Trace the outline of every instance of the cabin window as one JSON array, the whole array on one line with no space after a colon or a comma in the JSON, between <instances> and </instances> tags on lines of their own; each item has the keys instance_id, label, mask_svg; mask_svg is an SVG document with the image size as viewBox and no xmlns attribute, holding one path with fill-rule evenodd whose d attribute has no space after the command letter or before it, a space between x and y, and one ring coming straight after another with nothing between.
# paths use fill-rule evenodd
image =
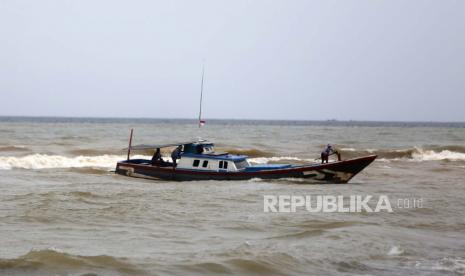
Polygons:
<instances>
[{"instance_id":1,"label":"cabin window","mask_svg":"<svg viewBox=\"0 0 465 276\"><path fill-rule=\"evenodd\" d=\"M206 160L204 160L202 166L202 167L206 168L208 165L208 161Z\"/></svg>"},{"instance_id":2,"label":"cabin window","mask_svg":"<svg viewBox=\"0 0 465 276\"><path fill-rule=\"evenodd\" d=\"M226 161L220 161L219 164L219 168L222 169L227 169L228 167L228 162Z\"/></svg>"},{"instance_id":3,"label":"cabin window","mask_svg":"<svg viewBox=\"0 0 465 276\"><path fill-rule=\"evenodd\" d=\"M251 165L246 161L248 160L244 160L242 161L235 162L236 167L238 170L243 169Z\"/></svg>"},{"instance_id":4,"label":"cabin window","mask_svg":"<svg viewBox=\"0 0 465 276\"><path fill-rule=\"evenodd\" d=\"M193 163L193 167L198 167L200 162L200 160L194 160Z\"/></svg>"}]
</instances>

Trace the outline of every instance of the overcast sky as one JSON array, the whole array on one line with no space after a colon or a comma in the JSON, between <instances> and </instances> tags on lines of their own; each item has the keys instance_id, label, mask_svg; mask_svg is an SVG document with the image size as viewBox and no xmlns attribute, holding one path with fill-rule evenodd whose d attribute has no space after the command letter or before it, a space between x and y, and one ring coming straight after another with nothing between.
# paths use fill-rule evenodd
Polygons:
<instances>
[{"instance_id":1,"label":"overcast sky","mask_svg":"<svg viewBox=\"0 0 465 276\"><path fill-rule=\"evenodd\" d=\"M1 115L133 117L197 118L202 63L205 59L204 114L206 118L302 119L445 121L465 121L465 1L371 1L230 0L162 1L82 1L16 1L0 0L0 75Z\"/></svg>"}]
</instances>

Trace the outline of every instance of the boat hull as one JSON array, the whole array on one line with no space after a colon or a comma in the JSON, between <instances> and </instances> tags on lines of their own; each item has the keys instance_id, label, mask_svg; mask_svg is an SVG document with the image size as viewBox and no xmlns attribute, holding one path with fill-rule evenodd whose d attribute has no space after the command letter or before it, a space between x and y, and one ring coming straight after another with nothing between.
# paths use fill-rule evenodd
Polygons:
<instances>
[{"instance_id":1,"label":"boat hull","mask_svg":"<svg viewBox=\"0 0 465 276\"><path fill-rule=\"evenodd\" d=\"M315 182L336 183L346 183L376 159L376 155L369 156L322 164L315 164L299 166L294 166L282 169L276 169L253 171L224 172L192 170L169 167L161 167L153 166L141 160L118 161L115 173L132 177L180 181L211 180L247 180L255 178L264 179L297 178L311 179Z\"/></svg>"}]
</instances>

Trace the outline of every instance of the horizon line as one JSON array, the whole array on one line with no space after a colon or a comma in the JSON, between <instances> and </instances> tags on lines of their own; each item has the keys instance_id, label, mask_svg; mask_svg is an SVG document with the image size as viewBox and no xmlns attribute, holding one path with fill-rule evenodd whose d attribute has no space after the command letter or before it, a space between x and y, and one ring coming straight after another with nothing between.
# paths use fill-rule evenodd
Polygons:
<instances>
[{"instance_id":1,"label":"horizon line","mask_svg":"<svg viewBox=\"0 0 465 276\"><path fill-rule=\"evenodd\" d=\"M247 118L204 118L204 120L214 120L219 121L219 120L242 121L287 121L291 122L295 121L302 122L356 122L389 123L439 123L445 124L450 123L457 124L461 124L465 123L465 121L435 121L431 120L427 121L409 120L377 120L343 119L337 119L333 118L329 119L279 119ZM197 118L191 118L181 117L177 118L159 117L122 117L100 116L64 116L46 115L48 116L40 115L0 115L0 118L53 118L76 119L137 119L141 120L145 119L166 120L186 120L197 121Z\"/></svg>"}]
</instances>

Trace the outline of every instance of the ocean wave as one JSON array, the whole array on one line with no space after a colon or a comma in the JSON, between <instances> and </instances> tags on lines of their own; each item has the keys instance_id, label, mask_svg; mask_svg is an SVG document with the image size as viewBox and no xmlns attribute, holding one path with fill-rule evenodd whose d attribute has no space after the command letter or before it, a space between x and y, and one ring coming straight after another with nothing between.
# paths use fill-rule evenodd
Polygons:
<instances>
[{"instance_id":1,"label":"ocean wave","mask_svg":"<svg viewBox=\"0 0 465 276\"><path fill-rule=\"evenodd\" d=\"M46 250L33 250L22 256L11 259L0 259L0 270L4 272L12 272L23 273L28 271L31 272L36 272L40 271L45 272L61 273L66 272L67 274L71 271L79 271L94 270L94 272L101 271L131 274L144 274L144 272L137 269L134 265L127 262L125 260L106 255L86 256L74 255L47 248Z\"/></svg>"},{"instance_id":2,"label":"ocean wave","mask_svg":"<svg viewBox=\"0 0 465 276\"><path fill-rule=\"evenodd\" d=\"M86 148L74 148L76 149L71 149L66 152L70 155L77 156L93 156L106 155L104 154L111 155L119 155L124 154L127 152L126 151L122 149L108 148L109 149L102 148L98 149ZM138 155L150 156L154 156L153 155L155 151L154 149L143 149L145 150L141 150L133 151L133 152ZM166 148L168 149L162 149L161 151L162 155L167 155L168 157L171 153L173 149Z\"/></svg>"},{"instance_id":3,"label":"ocean wave","mask_svg":"<svg viewBox=\"0 0 465 276\"><path fill-rule=\"evenodd\" d=\"M84 168L95 169L99 170L104 169L113 169L118 161L124 160L127 156L116 154L90 155L68 156L36 153L23 156L0 156L0 170L21 169L37 169L68 168L79 169ZM359 150L343 148L340 149L343 159L347 159L374 154L378 155L378 161L384 162L399 161L403 160L420 162L425 161L465 161L465 148L458 146L450 147L437 147L433 149L426 147L427 148L416 147L408 149L402 149L386 150L382 149L376 150ZM307 163L319 163L318 159L314 158L302 158L291 156L272 156L270 157L253 157L248 159L252 164L283 163L296 163L300 164ZM137 158L150 159L151 155L135 155L131 158ZM92 173L98 173L93 169ZM452 148L459 151L452 151ZM86 150L85 153L91 153ZM96 150L94 153L100 152Z\"/></svg>"},{"instance_id":4,"label":"ocean wave","mask_svg":"<svg viewBox=\"0 0 465 276\"><path fill-rule=\"evenodd\" d=\"M7 170L18 168L19 169L40 169L63 168L89 168L110 169L114 168L117 162L125 159L125 155L110 155L69 157L58 155L36 154L32 154L22 157L0 156L0 169ZM133 158L151 158L146 156L133 156Z\"/></svg>"},{"instance_id":5,"label":"ocean wave","mask_svg":"<svg viewBox=\"0 0 465 276\"><path fill-rule=\"evenodd\" d=\"M271 179L267 179L253 178L249 180L248 181L252 183L264 183L291 184L303 184L307 185L312 184L318 184L325 183L325 181L317 180L318 179L304 178L299 178L285 177L287 178Z\"/></svg>"},{"instance_id":6,"label":"ocean wave","mask_svg":"<svg viewBox=\"0 0 465 276\"><path fill-rule=\"evenodd\" d=\"M179 267L186 271L190 273L195 272L193 273L205 274L209 273L218 274L232 274L232 271L226 266L220 263L210 262L201 262L203 263L191 264L187 264L179 265Z\"/></svg>"},{"instance_id":7,"label":"ocean wave","mask_svg":"<svg viewBox=\"0 0 465 276\"><path fill-rule=\"evenodd\" d=\"M308 229L306 230L298 231L291 233L284 234L271 237L269 238L274 240L279 239L289 240L290 239L303 239L311 237L319 236L325 233L325 230L319 229Z\"/></svg>"},{"instance_id":8,"label":"ocean wave","mask_svg":"<svg viewBox=\"0 0 465 276\"><path fill-rule=\"evenodd\" d=\"M295 265L300 263L301 260L293 255L282 252L269 252L256 257L250 257L242 255L241 257L237 258L237 252L235 252L234 257L225 261L225 263L232 267L233 271L238 271L240 275L278 275L301 274L305 274Z\"/></svg>"},{"instance_id":9,"label":"ocean wave","mask_svg":"<svg viewBox=\"0 0 465 276\"><path fill-rule=\"evenodd\" d=\"M414 161L439 161L443 160L450 161L465 161L465 147L456 145L452 146L434 146L416 147L404 149L370 149L358 150L351 148L341 148L340 150L343 158L350 158L373 154L378 155L378 161L397 161L401 160Z\"/></svg>"},{"instance_id":10,"label":"ocean wave","mask_svg":"<svg viewBox=\"0 0 465 276\"><path fill-rule=\"evenodd\" d=\"M65 168L69 170L67 171L84 174L105 175L107 174L111 171L109 167L73 167L71 168ZM113 165L116 166L116 164ZM111 168L114 169L114 167Z\"/></svg>"},{"instance_id":11,"label":"ocean wave","mask_svg":"<svg viewBox=\"0 0 465 276\"><path fill-rule=\"evenodd\" d=\"M446 273L465 274L465 259L460 257L446 257L436 260L429 260L417 261L415 264L415 268L422 270L429 271L434 271L438 272Z\"/></svg>"},{"instance_id":12,"label":"ocean wave","mask_svg":"<svg viewBox=\"0 0 465 276\"><path fill-rule=\"evenodd\" d=\"M256 259L236 258L237 259L232 259L227 262L238 270L245 274L283 274L276 266L272 264L270 260L265 261Z\"/></svg>"},{"instance_id":13,"label":"ocean wave","mask_svg":"<svg viewBox=\"0 0 465 276\"><path fill-rule=\"evenodd\" d=\"M419 149L412 154L412 159L416 161L437 161L441 160L460 161L465 160L465 153L451 151L449 150L443 150L439 152L438 152L431 150L425 150Z\"/></svg>"},{"instance_id":14,"label":"ocean wave","mask_svg":"<svg viewBox=\"0 0 465 276\"><path fill-rule=\"evenodd\" d=\"M415 161L419 162L424 161L465 161L465 147L457 145L451 145L449 146L433 146L415 147L403 149L375 149L371 148L367 149L357 149L349 147L343 147L339 148L343 159L355 158L368 155L378 155L378 161L385 162L406 160L407 161ZM248 160L252 163L261 164L280 162L309 163L313 163L318 162L319 158L302 158L290 156L257 156Z\"/></svg>"},{"instance_id":15,"label":"ocean wave","mask_svg":"<svg viewBox=\"0 0 465 276\"><path fill-rule=\"evenodd\" d=\"M25 146L19 145L14 145L10 146L0 146L0 152L23 152L30 151L30 149Z\"/></svg>"},{"instance_id":16,"label":"ocean wave","mask_svg":"<svg viewBox=\"0 0 465 276\"><path fill-rule=\"evenodd\" d=\"M111 155L118 155L123 153L123 150L119 150L99 149L84 149L78 148L80 149L72 149L67 151L70 155L77 156L96 156L108 154Z\"/></svg>"}]
</instances>

